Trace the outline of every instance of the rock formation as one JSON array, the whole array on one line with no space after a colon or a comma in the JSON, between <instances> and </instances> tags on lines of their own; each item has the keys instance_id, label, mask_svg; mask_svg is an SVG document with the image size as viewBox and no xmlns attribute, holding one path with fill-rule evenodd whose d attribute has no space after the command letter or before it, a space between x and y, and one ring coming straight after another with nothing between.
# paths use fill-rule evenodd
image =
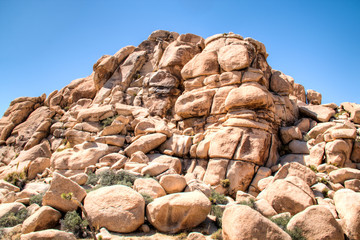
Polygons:
<instances>
[{"instance_id":1,"label":"rock formation","mask_svg":"<svg viewBox=\"0 0 360 240\"><path fill-rule=\"evenodd\" d=\"M212 214L217 216L217 224L222 217L213 209L225 209L222 229L223 239L289 239L295 233L314 239L343 238L360 239L360 202L350 199L359 199L360 189L360 105L354 103L332 104L321 104L322 94L313 90L307 90L290 76L271 68L267 61L268 54L263 43L232 33L215 35L203 40L201 36L157 30L138 46L126 46L112 56L104 55L94 65L90 76L73 81L62 89L39 97L23 97L13 100L0 121L0 178L7 180L0 183L0 216L26 209L33 214L22 225L22 239L34 239L39 236L61 236L65 239L73 239L74 235L51 229L62 222L60 215L76 210L105 236L112 236L108 231L123 233L156 229L165 233L176 233L206 224L215 224ZM32 197L43 194L42 207L30 205ZM287 219L289 226L277 224L277 219ZM217 197L226 194L226 207ZM316 221L324 230L314 226L311 221ZM71 193L71 200L64 197L63 193ZM95 190L87 194L85 189Z\"/></svg>"}]
</instances>

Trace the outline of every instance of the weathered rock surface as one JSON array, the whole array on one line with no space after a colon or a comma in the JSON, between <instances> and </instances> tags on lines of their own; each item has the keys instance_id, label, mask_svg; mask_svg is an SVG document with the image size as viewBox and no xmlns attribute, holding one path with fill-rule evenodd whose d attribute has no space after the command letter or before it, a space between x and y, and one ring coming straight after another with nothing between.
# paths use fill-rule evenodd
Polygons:
<instances>
[{"instance_id":1,"label":"weathered rock surface","mask_svg":"<svg viewBox=\"0 0 360 240\"><path fill-rule=\"evenodd\" d=\"M21 231L23 235L24 234L37 231L44 230L55 227L58 223L61 217L61 213L58 211L48 206L42 206L42 207L29 217L23 222Z\"/></svg>"},{"instance_id":2,"label":"weathered rock surface","mask_svg":"<svg viewBox=\"0 0 360 240\"><path fill-rule=\"evenodd\" d=\"M210 212L211 204L208 198L202 193L198 191L186 193L176 193L172 194L156 199L147 206L146 211L146 215L148 220L154 227L160 231L164 232L175 233L181 230L194 227L198 225L205 220L206 216Z\"/></svg>"},{"instance_id":3,"label":"weathered rock surface","mask_svg":"<svg viewBox=\"0 0 360 240\"><path fill-rule=\"evenodd\" d=\"M291 237L278 226L270 220L263 216L261 214L247 206L243 205L233 205L235 206L230 206L225 209L222 220L223 226L222 232L224 240L241 239L291 239Z\"/></svg>"},{"instance_id":4,"label":"weathered rock surface","mask_svg":"<svg viewBox=\"0 0 360 240\"><path fill-rule=\"evenodd\" d=\"M140 194L128 187L120 185L115 185L101 188L91 192L88 194L84 201L84 207L94 227L104 227L110 231L125 233L134 231L144 223L144 215L145 203L144 199Z\"/></svg>"}]
</instances>

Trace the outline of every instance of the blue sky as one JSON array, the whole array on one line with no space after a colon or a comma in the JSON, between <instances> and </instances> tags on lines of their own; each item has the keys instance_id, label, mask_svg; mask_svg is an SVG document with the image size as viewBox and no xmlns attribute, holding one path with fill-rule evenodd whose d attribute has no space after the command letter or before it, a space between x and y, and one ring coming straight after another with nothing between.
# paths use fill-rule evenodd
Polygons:
<instances>
[{"instance_id":1,"label":"blue sky","mask_svg":"<svg viewBox=\"0 0 360 240\"><path fill-rule=\"evenodd\" d=\"M323 103L334 102L338 104L345 101L360 103L359 57L360 53L360 1L315 1L299 0L275 1L266 0L248 1L224 1L169 0L165 1L75 0L0 0L0 115L6 110L11 100L21 96L39 96L44 92L48 94L67 85L73 80L91 74L93 65L103 54L113 54L125 45L138 45L154 30L163 29L180 33L194 33L205 38L214 34L232 32L259 40L265 44L269 54L268 61L272 68L279 70L292 77L307 89L315 89L323 94Z\"/></svg>"}]
</instances>

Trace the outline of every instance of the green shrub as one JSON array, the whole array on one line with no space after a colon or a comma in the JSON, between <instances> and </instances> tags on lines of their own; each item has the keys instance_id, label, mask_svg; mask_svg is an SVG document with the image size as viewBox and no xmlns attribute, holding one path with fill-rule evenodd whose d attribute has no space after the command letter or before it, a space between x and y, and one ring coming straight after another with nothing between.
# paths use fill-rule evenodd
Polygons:
<instances>
[{"instance_id":1,"label":"green shrub","mask_svg":"<svg viewBox=\"0 0 360 240\"><path fill-rule=\"evenodd\" d=\"M251 198L247 199L249 200L243 200L245 201L238 202L238 204L243 205L250 206L248 207L254 208L254 206L255 200Z\"/></svg>"},{"instance_id":2,"label":"green shrub","mask_svg":"<svg viewBox=\"0 0 360 240\"><path fill-rule=\"evenodd\" d=\"M88 179L86 183L88 185L95 185L97 184L100 177L101 176L97 175L94 173L90 171L88 173L87 171Z\"/></svg>"},{"instance_id":3,"label":"green shrub","mask_svg":"<svg viewBox=\"0 0 360 240\"><path fill-rule=\"evenodd\" d=\"M28 214L27 209L23 208L15 213L14 212L10 212L6 214L1 218L0 219L0 227L12 227L22 223L28 216Z\"/></svg>"},{"instance_id":4,"label":"green shrub","mask_svg":"<svg viewBox=\"0 0 360 240\"><path fill-rule=\"evenodd\" d=\"M25 171L21 171L23 172L13 172L8 174L4 179L6 181L20 188L21 190L25 186L27 179L27 177Z\"/></svg>"},{"instance_id":5,"label":"green shrub","mask_svg":"<svg viewBox=\"0 0 360 240\"><path fill-rule=\"evenodd\" d=\"M187 233L185 232L183 232L181 233L176 236L176 240L186 240L187 238Z\"/></svg>"},{"instance_id":6,"label":"green shrub","mask_svg":"<svg viewBox=\"0 0 360 240\"><path fill-rule=\"evenodd\" d=\"M209 199L213 204L227 204L228 202L228 201L225 196L225 195L218 193L214 191L212 191L210 196Z\"/></svg>"},{"instance_id":7,"label":"green shrub","mask_svg":"<svg viewBox=\"0 0 360 240\"><path fill-rule=\"evenodd\" d=\"M132 187L134 183L137 178L136 176L131 174L124 171L120 171L117 173L116 173L113 171L107 171L101 174L100 175L100 185L105 186L118 185L116 184Z\"/></svg>"},{"instance_id":8,"label":"green shrub","mask_svg":"<svg viewBox=\"0 0 360 240\"><path fill-rule=\"evenodd\" d=\"M210 214L216 217L216 224L220 229L222 226L222 218L224 210L224 208L220 206L216 205L212 205L211 207L211 211Z\"/></svg>"},{"instance_id":9,"label":"green shrub","mask_svg":"<svg viewBox=\"0 0 360 240\"><path fill-rule=\"evenodd\" d=\"M318 173L317 167L313 165L310 165L308 166L313 172Z\"/></svg>"},{"instance_id":10,"label":"green shrub","mask_svg":"<svg viewBox=\"0 0 360 240\"><path fill-rule=\"evenodd\" d=\"M37 205L42 206L42 201L44 194L45 193L42 193L35 195L29 198L31 199L29 201L30 205L34 203L39 204Z\"/></svg>"},{"instance_id":11,"label":"green shrub","mask_svg":"<svg viewBox=\"0 0 360 240\"><path fill-rule=\"evenodd\" d=\"M285 231L285 232L289 234L293 240L306 240L302 235L302 230L297 227L294 228L294 230L288 230L286 227L289 222L291 218L290 216L285 216L283 217L282 217L274 219L270 218L271 222L272 221Z\"/></svg>"},{"instance_id":12,"label":"green shrub","mask_svg":"<svg viewBox=\"0 0 360 240\"><path fill-rule=\"evenodd\" d=\"M117 115L111 117L109 117L105 119L101 120L102 127L104 128L111 125L114 120L116 119Z\"/></svg>"},{"instance_id":13,"label":"green shrub","mask_svg":"<svg viewBox=\"0 0 360 240\"><path fill-rule=\"evenodd\" d=\"M75 234L76 236L81 237L85 237L89 235L89 233L87 229L88 223L87 221L82 219L80 215L75 211L70 211L72 212L67 212L64 217L64 219L60 220L61 228L63 230L71 232Z\"/></svg>"},{"instance_id":14,"label":"green shrub","mask_svg":"<svg viewBox=\"0 0 360 240\"><path fill-rule=\"evenodd\" d=\"M228 179L223 179L219 181L221 182L220 183L222 187L227 188L230 186L230 180Z\"/></svg>"},{"instance_id":15,"label":"green shrub","mask_svg":"<svg viewBox=\"0 0 360 240\"><path fill-rule=\"evenodd\" d=\"M147 205L153 201L154 200L150 195L145 193L141 193L141 194L143 197L145 201L145 205Z\"/></svg>"},{"instance_id":16,"label":"green shrub","mask_svg":"<svg viewBox=\"0 0 360 240\"><path fill-rule=\"evenodd\" d=\"M322 183L326 185L329 184L328 180L326 178L322 177L320 179L319 178L317 182Z\"/></svg>"},{"instance_id":17,"label":"green shrub","mask_svg":"<svg viewBox=\"0 0 360 240\"><path fill-rule=\"evenodd\" d=\"M223 240L222 235L222 229L221 228L219 229L211 235L211 239L219 240Z\"/></svg>"}]
</instances>

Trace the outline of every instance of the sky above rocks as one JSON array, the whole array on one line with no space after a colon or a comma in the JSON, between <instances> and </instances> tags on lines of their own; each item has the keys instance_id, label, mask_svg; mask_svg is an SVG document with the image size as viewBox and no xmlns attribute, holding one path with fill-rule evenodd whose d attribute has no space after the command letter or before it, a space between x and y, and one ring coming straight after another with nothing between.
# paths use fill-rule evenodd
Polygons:
<instances>
[{"instance_id":1,"label":"sky above rocks","mask_svg":"<svg viewBox=\"0 0 360 240\"><path fill-rule=\"evenodd\" d=\"M126 45L138 45L154 31L160 29L184 33L193 33L206 38L214 34L233 32L246 37L251 37L264 43L269 54L268 61L273 68L293 77L297 83L304 85L306 89L313 89L322 93L324 103L334 102L338 104L347 101L360 103L360 81L358 73L360 62L360 1L322 1L272 1L266 0L250 1L211 1L182 0L138 1L52 0L22 0L12 1L0 0L0 115L2 116L12 100L22 96L39 96L43 93L48 94L55 90L59 90L75 79L85 77L91 74L93 64L104 54L112 55Z\"/></svg>"}]
</instances>

